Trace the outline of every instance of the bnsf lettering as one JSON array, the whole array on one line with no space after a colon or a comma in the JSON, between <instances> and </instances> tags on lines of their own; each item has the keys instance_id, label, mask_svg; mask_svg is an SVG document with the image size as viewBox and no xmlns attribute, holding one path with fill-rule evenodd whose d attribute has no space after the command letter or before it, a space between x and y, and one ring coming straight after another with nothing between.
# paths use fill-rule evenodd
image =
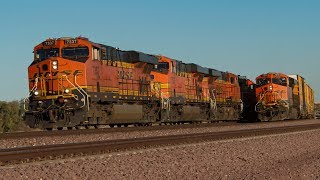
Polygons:
<instances>
[{"instance_id":1,"label":"bnsf lettering","mask_svg":"<svg viewBox=\"0 0 320 180\"><path fill-rule=\"evenodd\" d=\"M118 71L117 77L120 79L132 79L133 77L133 72L123 71Z\"/></svg>"},{"instance_id":2,"label":"bnsf lettering","mask_svg":"<svg viewBox=\"0 0 320 180\"><path fill-rule=\"evenodd\" d=\"M66 44L77 44L77 39L68 39L63 42Z\"/></svg>"}]
</instances>

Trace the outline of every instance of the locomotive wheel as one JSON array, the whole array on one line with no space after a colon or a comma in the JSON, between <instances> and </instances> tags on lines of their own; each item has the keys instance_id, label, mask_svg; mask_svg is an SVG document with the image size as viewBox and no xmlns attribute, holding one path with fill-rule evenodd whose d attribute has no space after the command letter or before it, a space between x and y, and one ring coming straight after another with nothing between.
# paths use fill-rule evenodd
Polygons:
<instances>
[{"instance_id":1,"label":"locomotive wheel","mask_svg":"<svg viewBox=\"0 0 320 180\"><path fill-rule=\"evenodd\" d=\"M46 128L47 131L52 131L54 129L52 128Z\"/></svg>"},{"instance_id":2,"label":"locomotive wheel","mask_svg":"<svg viewBox=\"0 0 320 180\"><path fill-rule=\"evenodd\" d=\"M114 125L112 124L108 125L111 127L109 128L114 128Z\"/></svg>"},{"instance_id":3,"label":"locomotive wheel","mask_svg":"<svg viewBox=\"0 0 320 180\"><path fill-rule=\"evenodd\" d=\"M68 130L72 130L74 128L72 127L67 127Z\"/></svg>"},{"instance_id":4,"label":"locomotive wheel","mask_svg":"<svg viewBox=\"0 0 320 180\"><path fill-rule=\"evenodd\" d=\"M57 127L57 130L63 130L63 127Z\"/></svg>"}]
</instances>

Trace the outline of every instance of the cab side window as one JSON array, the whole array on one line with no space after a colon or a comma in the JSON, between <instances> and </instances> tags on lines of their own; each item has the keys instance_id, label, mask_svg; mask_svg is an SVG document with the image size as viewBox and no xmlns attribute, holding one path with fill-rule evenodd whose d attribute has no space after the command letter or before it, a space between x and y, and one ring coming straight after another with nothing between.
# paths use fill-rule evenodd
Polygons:
<instances>
[{"instance_id":1,"label":"cab side window","mask_svg":"<svg viewBox=\"0 0 320 180\"><path fill-rule=\"evenodd\" d=\"M100 53L99 48L93 47L92 50L92 59L95 60L100 60Z\"/></svg>"},{"instance_id":2,"label":"cab side window","mask_svg":"<svg viewBox=\"0 0 320 180\"><path fill-rule=\"evenodd\" d=\"M272 81L272 83L284 86L287 86L287 82L286 78L273 78Z\"/></svg>"},{"instance_id":3,"label":"cab side window","mask_svg":"<svg viewBox=\"0 0 320 180\"><path fill-rule=\"evenodd\" d=\"M230 83L233 84L235 84L235 78L233 77L230 78Z\"/></svg>"},{"instance_id":4,"label":"cab side window","mask_svg":"<svg viewBox=\"0 0 320 180\"><path fill-rule=\"evenodd\" d=\"M160 62L160 63L154 66L154 70L159 72L167 74L169 71L169 63L167 62Z\"/></svg>"},{"instance_id":5,"label":"cab side window","mask_svg":"<svg viewBox=\"0 0 320 180\"><path fill-rule=\"evenodd\" d=\"M174 62L171 62L172 66L172 68L171 72L176 73L176 68L173 63Z\"/></svg>"}]
</instances>

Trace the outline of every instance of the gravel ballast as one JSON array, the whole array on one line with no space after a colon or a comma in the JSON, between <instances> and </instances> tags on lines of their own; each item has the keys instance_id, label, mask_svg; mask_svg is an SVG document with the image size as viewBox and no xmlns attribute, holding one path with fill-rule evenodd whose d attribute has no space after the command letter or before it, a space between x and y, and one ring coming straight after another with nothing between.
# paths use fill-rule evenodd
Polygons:
<instances>
[{"instance_id":1,"label":"gravel ballast","mask_svg":"<svg viewBox=\"0 0 320 180\"><path fill-rule=\"evenodd\" d=\"M30 146L36 146L54 144L60 144L81 142L98 141L106 140L123 139L144 137L157 136L176 135L183 134L200 133L213 132L235 130L246 129L263 128L283 126L291 125L320 123L320 120L300 120L298 121L283 121L267 123L256 123L234 124L223 126L221 126L221 123L217 123L217 126L209 127L205 127L182 129L173 129L161 130L145 131L123 132L117 132L102 134L87 134L71 135L57 136L39 137L31 138L9 139L4 139L0 140L0 149L7 148L21 147Z\"/></svg>"},{"instance_id":2,"label":"gravel ballast","mask_svg":"<svg viewBox=\"0 0 320 180\"><path fill-rule=\"evenodd\" d=\"M1 179L26 179L30 178L35 179L99 179L168 179L237 179L241 178L252 179L252 178L263 179L269 178L276 179L319 179L320 174L319 170L320 166L320 130L313 130L304 132L249 138L195 144L171 147L126 152L115 154L108 154L84 157L80 158L16 165L9 167L0 167Z\"/></svg>"}]
</instances>

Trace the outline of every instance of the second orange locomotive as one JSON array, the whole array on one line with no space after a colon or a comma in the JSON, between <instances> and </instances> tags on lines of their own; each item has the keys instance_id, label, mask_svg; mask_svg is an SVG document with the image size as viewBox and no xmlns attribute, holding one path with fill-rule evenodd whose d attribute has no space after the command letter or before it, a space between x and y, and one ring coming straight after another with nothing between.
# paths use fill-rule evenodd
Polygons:
<instances>
[{"instance_id":1,"label":"second orange locomotive","mask_svg":"<svg viewBox=\"0 0 320 180\"><path fill-rule=\"evenodd\" d=\"M314 93L312 89L306 83L304 78L298 75L287 75L280 73L269 73L260 75L256 79L256 91L257 103L255 108L258 115L258 119L262 121L282 120L289 119L314 118Z\"/></svg>"}]
</instances>

